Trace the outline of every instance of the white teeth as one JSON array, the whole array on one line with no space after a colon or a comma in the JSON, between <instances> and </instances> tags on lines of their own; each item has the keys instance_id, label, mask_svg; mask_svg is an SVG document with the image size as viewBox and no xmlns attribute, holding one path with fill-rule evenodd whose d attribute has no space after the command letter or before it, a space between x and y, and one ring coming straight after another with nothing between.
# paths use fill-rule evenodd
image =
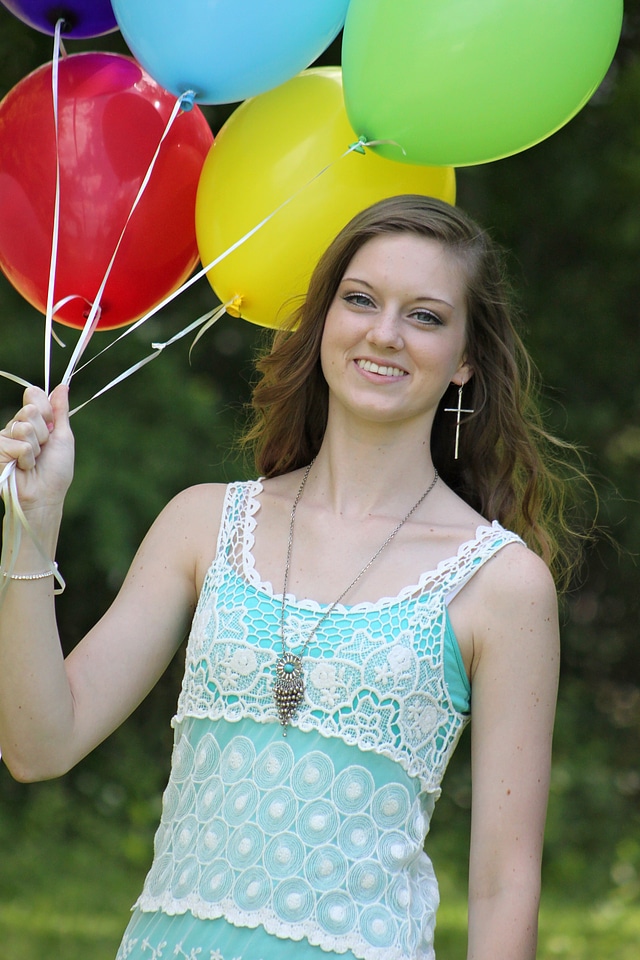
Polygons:
<instances>
[{"instance_id":1,"label":"white teeth","mask_svg":"<svg viewBox=\"0 0 640 960\"><path fill-rule=\"evenodd\" d=\"M395 367L378 365L376 362L360 359L356 361L360 368L377 374L383 376L392 376L396 377L406 375L406 371L400 369Z\"/></svg>"}]
</instances>

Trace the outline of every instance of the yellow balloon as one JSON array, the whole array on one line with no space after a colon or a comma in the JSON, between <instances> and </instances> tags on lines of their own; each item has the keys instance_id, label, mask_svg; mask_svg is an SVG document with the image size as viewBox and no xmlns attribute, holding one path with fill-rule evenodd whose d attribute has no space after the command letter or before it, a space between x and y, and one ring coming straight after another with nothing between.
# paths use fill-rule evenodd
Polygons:
<instances>
[{"instance_id":1,"label":"yellow balloon","mask_svg":"<svg viewBox=\"0 0 640 960\"><path fill-rule=\"evenodd\" d=\"M325 248L354 215L380 199L404 193L416 193L438 197L452 204L455 200L455 173L452 167L414 166L381 158L370 150L345 152L357 139L346 116L340 68L310 68L277 88L248 100L235 110L220 131L208 155L201 174L196 201L196 232L201 261L206 267L270 215L270 220L206 274L221 303L235 302L228 312L265 327L278 327L305 295L312 271Z\"/></svg>"}]
</instances>

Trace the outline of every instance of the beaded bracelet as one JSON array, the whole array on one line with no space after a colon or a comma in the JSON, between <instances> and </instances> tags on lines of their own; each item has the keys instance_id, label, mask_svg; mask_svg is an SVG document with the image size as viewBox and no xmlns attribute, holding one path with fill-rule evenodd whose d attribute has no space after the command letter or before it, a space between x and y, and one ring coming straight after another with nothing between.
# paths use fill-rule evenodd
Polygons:
<instances>
[{"instance_id":1,"label":"beaded bracelet","mask_svg":"<svg viewBox=\"0 0 640 960\"><path fill-rule=\"evenodd\" d=\"M54 569L50 569L39 573L31 574L13 574L9 575L9 579L14 580L30 581L44 579L50 576L53 576L58 569L58 564L54 562ZM3 576L6 578L8 574L4 573Z\"/></svg>"}]
</instances>

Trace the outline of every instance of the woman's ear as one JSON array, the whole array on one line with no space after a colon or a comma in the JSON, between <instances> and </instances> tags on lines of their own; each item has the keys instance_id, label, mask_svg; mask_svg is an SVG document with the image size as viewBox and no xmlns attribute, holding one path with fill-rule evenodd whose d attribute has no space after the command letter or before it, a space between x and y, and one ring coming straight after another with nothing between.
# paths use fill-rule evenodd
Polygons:
<instances>
[{"instance_id":1,"label":"woman's ear","mask_svg":"<svg viewBox=\"0 0 640 960\"><path fill-rule=\"evenodd\" d=\"M451 382L457 386L462 386L468 382L472 377L474 373L474 370L470 363L465 360L461 364Z\"/></svg>"}]
</instances>

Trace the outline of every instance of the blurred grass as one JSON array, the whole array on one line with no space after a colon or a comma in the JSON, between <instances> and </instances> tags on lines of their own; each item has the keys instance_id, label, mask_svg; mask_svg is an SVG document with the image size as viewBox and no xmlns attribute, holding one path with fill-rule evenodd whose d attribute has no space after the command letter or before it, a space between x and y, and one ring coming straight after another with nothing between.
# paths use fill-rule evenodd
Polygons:
<instances>
[{"instance_id":1,"label":"blurred grass","mask_svg":"<svg viewBox=\"0 0 640 960\"><path fill-rule=\"evenodd\" d=\"M128 917L129 910L139 891L144 870L132 865L122 851L122 839L112 836L113 825L105 832L101 818L95 817L96 840L94 844L86 837L55 836L44 839L36 832L31 840L20 830L9 839L7 831L2 830L2 849L0 865L0 956L5 960L113 960ZM112 858L106 849L109 845L115 850Z\"/></svg>"}]
</instances>

